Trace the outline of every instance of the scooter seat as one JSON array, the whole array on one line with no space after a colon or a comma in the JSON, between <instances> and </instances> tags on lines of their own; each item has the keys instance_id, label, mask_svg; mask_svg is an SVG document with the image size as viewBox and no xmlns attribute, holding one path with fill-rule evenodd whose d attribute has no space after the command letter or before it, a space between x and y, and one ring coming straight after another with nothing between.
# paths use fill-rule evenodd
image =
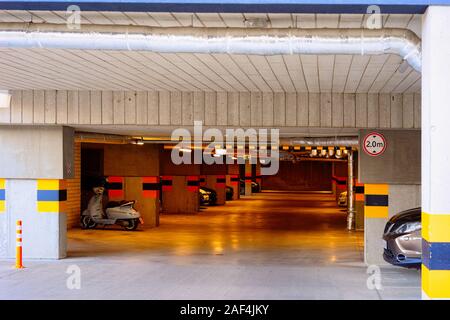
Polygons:
<instances>
[{"instance_id":1,"label":"scooter seat","mask_svg":"<svg viewBox=\"0 0 450 320\"><path fill-rule=\"evenodd\" d=\"M121 202L120 207L126 206L133 205L135 204L135 202L133 199L132 201L128 201L124 203L122 203Z\"/></svg>"},{"instance_id":2,"label":"scooter seat","mask_svg":"<svg viewBox=\"0 0 450 320\"><path fill-rule=\"evenodd\" d=\"M133 205L135 204L135 200L125 201L127 200L123 200L119 202L117 201L111 201L106 205L106 209L111 208L117 207L121 207L126 206Z\"/></svg>"},{"instance_id":3,"label":"scooter seat","mask_svg":"<svg viewBox=\"0 0 450 320\"><path fill-rule=\"evenodd\" d=\"M117 207L121 205L121 203L117 201L111 201L107 203L106 208L110 208Z\"/></svg>"}]
</instances>

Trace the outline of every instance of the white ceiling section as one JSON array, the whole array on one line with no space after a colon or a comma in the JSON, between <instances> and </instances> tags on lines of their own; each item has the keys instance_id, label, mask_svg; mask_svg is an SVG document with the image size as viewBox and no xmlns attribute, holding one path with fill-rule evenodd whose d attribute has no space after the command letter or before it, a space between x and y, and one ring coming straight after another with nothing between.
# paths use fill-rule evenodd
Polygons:
<instances>
[{"instance_id":1,"label":"white ceiling section","mask_svg":"<svg viewBox=\"0 0 450 320\"><path fill-rule=\"evenodd\" d=\"M420 92L420 74L410 67L399 68L403 59L394 55L365 56L357 55L290 55L264 56L213 54L163 54L144 52L85 51L77 50L17 49L2 48L0 52L0 88L5 89L117 90L242 91L283 92L405 93ZM278 28L364 28L366 16L355 14L265 14L169 13L81 12L82 22L88 24L111 24L174 27L184 26L207 27L246 27L251 22ZM66 23L65 12L37 11L0 11L0 22ZM408 28L421 36L421 15L383 15L383 26L391 28Z\"/></svg>"}]
</instances>

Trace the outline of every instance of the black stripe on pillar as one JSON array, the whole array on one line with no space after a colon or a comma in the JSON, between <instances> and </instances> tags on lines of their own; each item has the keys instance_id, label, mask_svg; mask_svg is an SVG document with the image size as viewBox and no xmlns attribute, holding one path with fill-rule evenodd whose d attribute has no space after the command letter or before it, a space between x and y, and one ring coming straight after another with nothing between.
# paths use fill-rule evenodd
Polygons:
<instances>
[{"instance_id":1,"label":"black stripe on pillar","mask_svg":"<svg viewBox=\"0 0 450 320\"><path fill-rule=\"evenodd\" d=\"M172 180L161 180L161 185L164 186L172 186Z\"/></svg>"},{"instance_id":2,"label":"black stripe on pillar","mask_svg":"<svg viewBox=\"0 0 450 320\"><path fill-rule=\"evenodd\" d=\"M59 190L59 195L58 193L59 199L59 201L66 201L67 199L67 190L65 189L61 190Z\"/></svg>"},{"instance_id":3,"label":"black stripe on pillar","mask_svg":"<svg viewBox=\"0 0 450 320\"><path fill-rule=\"evenodd\" d=\"M364 186L356 186L355 189L356 193L360 194L364 194Z\"/></svg>"},{"instance_id":4,"label":"black stripe on pillar","mask_svg":"<svg viewBox=\"0 0 450 320\"><path fill-rule=\"evenodd\" d=\"M143 183L143 190L160 190L160 184L158 183Z\"/></svg>"},{"instance_id":5,"label":"black stripe on pillar","mask_svg":"<svg viewBox=\"0 0 450 320\"><path fill-rule=\"evenodd\" d=\"M388 195L365 195L365 205L368 206L387 206L389 205L388 200Z\"/></svg>"},{"instance_id":6,"label":"black stripe on pillar","mask_svg":"<svg viewBox=\"0 0 450 320\"><path fill-rule=\"evenodd\" d=\"M191 180L187 181L187 186L199 186L200 182L199 180Z\"/></svg>"},{"instance_id":7,"label":"black stripe on pillar","mask_svg":"<svg viewBox=\"0 0 450 320\"><path fill-rule=\"evenodd\" d=\"M226 178L217 178L216 181L218 183L226 183Z\"/></svg>"},{"instance_id":8,"label":"black stripe on pillar","mask_svg":"<svg viewBox=\"0 0 450 320\"><path fill-rule=\"evenodd\" d=\"M122 190L123 188L123 184L119 182L111 182L113 183L108 183L108 189L111 190Z\"/></svg>"},{"instance_id":9,"label":"black stripe on pillar","mask_svg":"<svg viewBox=\"0 0 450 320\"><path fill-rule=\"evenodd\" d=\"M346 179L341 179L334 177L331 179L336 182L338 185L346 185Z\"/></svg>"}]
</instances>

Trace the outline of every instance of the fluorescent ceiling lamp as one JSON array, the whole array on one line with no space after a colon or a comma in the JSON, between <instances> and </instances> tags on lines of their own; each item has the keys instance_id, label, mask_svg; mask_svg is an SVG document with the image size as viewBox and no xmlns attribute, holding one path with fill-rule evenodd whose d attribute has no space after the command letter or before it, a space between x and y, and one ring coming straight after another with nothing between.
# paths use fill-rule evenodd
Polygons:
<instances>
[{"instance_id":1,"label":"fluorescent ceiling lamp","mask_svg":"<svg viewBox=\"0 0 450 320\"><path fill-rule=\"evenodd\" d=\"M215 151L216 154L220 156L221 155L225 155L227 152L227 150L222 148L216 148Z\"/></svg>"},{"instance_id":2,"label":"fluorescent ceiling lamp","mask_svg":"<svg viewBox=\"0 0 450 320\"><path fill-rule=\"evenodd\" d=\"M8 108L10 107L11 99L11 95L8 90L0 90L0 108Z\"/></svg>"}]
</instances>

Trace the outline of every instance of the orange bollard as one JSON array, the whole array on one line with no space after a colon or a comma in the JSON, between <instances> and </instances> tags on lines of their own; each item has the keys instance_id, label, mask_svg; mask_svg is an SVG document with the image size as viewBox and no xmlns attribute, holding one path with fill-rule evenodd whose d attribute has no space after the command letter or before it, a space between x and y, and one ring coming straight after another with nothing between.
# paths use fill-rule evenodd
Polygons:
<instances>
[{"instance_id":1,"label":"orange bollard","mask_svg":"<svg viewBox=\"0 0 450 320\"><path fill-rule=\"evenodd\" d=\"M17 220L16 227L16 263L15 267L16 269L20 269L24 268L23 264L22 263L22 222L21 220Z\"/></svg>"}]
</instances>

